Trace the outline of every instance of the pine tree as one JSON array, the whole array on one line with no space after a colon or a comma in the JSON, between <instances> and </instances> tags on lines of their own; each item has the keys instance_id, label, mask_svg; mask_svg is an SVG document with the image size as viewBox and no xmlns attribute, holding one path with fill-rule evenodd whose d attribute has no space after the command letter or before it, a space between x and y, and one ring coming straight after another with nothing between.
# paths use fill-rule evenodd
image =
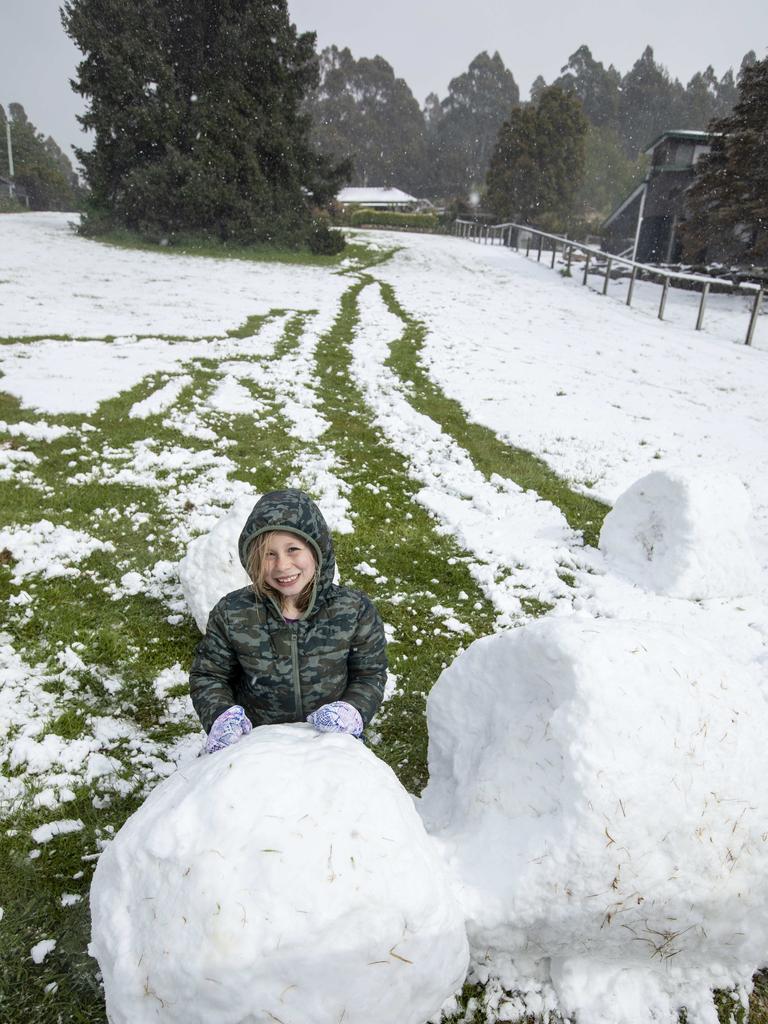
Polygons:
<instances>
[{"instance_id":1,"label":"pine tree","mask_svg":"<svg viewBox=\"0 0 768 1024\"><path fill-rule=\"evenodd\" d=\"M500 129L496 148L492 156L486 182L486 204L499 220L510 220L539 226L546 229L565 230L576 210L577 194L583 178L585 159L584 141L589 126L578 99L551 85L543 90L537 106L517 107Z\"/></svg>"},{"instance_id":2,"label":"pine tree","mask_svg":"<svg viewBox=\"0 0 768 1024\"><path fill-rule=\"evenodd\" d=\"M78 151L93 198L84 230L95 231L120 226L151 236L190 232L246 241L298 241L307 231L313 205L324 205L334 194L342 173L313 151L309 141L309 120L300 110L301 101L317 80L313 32L299 35L288 19L287 0L131 0L66 0L61 14L65 29L84 54L74 87L89 102L81 123L96 134L92 151Z\"/></svg>"},{"instance_id":3,"label":"pine tree","mask_svg":"<svg viewBox=\"0 0 768 1024\"><path fill-rule=\"evenodd\" d=\"M735 255L742 261L765 262L768 257L768 59L743 66L739 81L739 98L731 114L712 123L709 128L715 135L710 153L698 162L696 178L687 195L689 215L683 230L686 257L696 261Z\"/></svg>"}]
</instances>

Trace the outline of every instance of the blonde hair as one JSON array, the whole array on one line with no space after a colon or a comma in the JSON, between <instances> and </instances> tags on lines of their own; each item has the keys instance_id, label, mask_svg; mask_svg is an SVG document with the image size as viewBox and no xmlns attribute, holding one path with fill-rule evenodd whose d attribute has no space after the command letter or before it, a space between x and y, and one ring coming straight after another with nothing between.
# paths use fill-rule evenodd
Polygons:
<instances>
[{"instance_id":1,"label":"blonde hair","mask_svg":"<svg viewBox=\"0 0 768 1024\"><path fill-rule=\"evenodd\" d=\"M277 601L278 605L282 608L284 604L284 596L266 583L267 566L266 555L275 535L284 532L292 533L288 530L273 530L261 534L253 541L248 550L247 561L247 572L250 579L255 593L263 598L271 597ZM298 540L305 544L311 553L315 564L315 569L312 575L301 591L294 598L293 602L302 614L308 609L314 588L317 571L317 556L314 546L296 534Z\"/></svg>"}]
</instances>

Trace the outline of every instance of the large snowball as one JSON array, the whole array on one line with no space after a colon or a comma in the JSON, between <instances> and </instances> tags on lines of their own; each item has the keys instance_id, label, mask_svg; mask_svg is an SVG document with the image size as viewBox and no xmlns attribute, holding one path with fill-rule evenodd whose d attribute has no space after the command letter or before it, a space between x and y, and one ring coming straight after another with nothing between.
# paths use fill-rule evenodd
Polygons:
<instances>
[{"instance_id":1,"label":"large snowball","mask_svg":"<svg viewBox=\"0 0 768 1024\"><path fill-rule=\"evenodd\" d=\"M101 855L91 888L92 951L102 970L111 1024L337 1024L423 1024L463 982L468 956L464 922L432 839L427 836L412 801L389 768L359 741L347 736L316 733L309 725L263 726L229 749L203 758L164 781L128 821Z\"/></svg>"},{"instance_id":2,"label":"large snowball","mask_svg":"<svg viewBox=\"0 0 768 1024\"><path fill-rule=\"evenodd\" d=\"M706 474L677 470L654 472L637 481L622 494L604 520L599 545L612 569L644 588L662 595L693 600L736 597L754 593L758 584L756 562L749 532L752 517L750 500L742 483L732 474Z\"/></svg>"},{"instance_id":3,"label":"large snowball","mask_svg":"<svg viewBox=\"0 0 768 1024\"><path fill-rule=\"evenodd\" d=\"M193 539L188 546L186 554L179 564L179 575L184 596L200 631L205 632L209 613L219 599L228 593L248 585L250 581L239 560L238 540L246 520L258 499L258 495L241 495L229 510L208 533Z\"/></svg>"},{"instance_id":4,"label":"large snowball","mask_svg":"<svg viewBox=\"0 0 768 1024\"><path fill-rule=\"evenodd\" d=\"M676 1022L678 1005L688 1006L688 1021L715 1021L709 987L746 983L768 954L768 705L755 671L699 636L653 623L572 618L553 618L474 642L442 675L428 698L430 780L420 805L429 830L447 842L454 869L460 877L476 974L497 976L506 987L538 992L527 1008L544 1009L556 1004L565 1015L577 1013L580 1024L632 1024L650 1020Z\"/></svg>"}]
</instances>

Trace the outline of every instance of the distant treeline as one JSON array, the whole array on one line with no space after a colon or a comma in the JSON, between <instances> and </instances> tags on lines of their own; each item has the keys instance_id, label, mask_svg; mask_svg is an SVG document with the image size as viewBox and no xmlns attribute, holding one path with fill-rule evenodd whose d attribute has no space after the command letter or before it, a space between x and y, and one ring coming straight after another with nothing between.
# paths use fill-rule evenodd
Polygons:
<instances>
[{"instance_id":1,"label":"distant treeline","mask_svg":"<svg viewBox=\"0 0 768 1024\"><path fill-rule=\"evenodd\" d=\"M7 142L6 122L10 120L14 183L22 204L34 210L76 210L82 202L82 196L77 177L67 156L50 136L44 136L28 118L23 106L17 102L8 105L8 115L0 104L0 177L9 179L10 165ZM3 188L0 198L7 202L7 191Z\"/></svg>"},{"instance_id":2,"label":"distant treeline","mask_svg":"<svg viewBox=\"0 0 768 1024\"><path fill-rule=\"evenodd\" d=\"M312 140L322 153L353 160L353 185L398 186L419 196L445 199L464 196L483 187L500 128L521 101L518 84L498 53L480 52L465 71L451 81L444 99L430 93L422 110L405 80L396 77L391 65L381 56L355 59L350 50L330 46L319 55L320 83L305 101L305 109L312 119ZM730 68L719 80L711 66L695 74L685 87L656 62L650 45L623 77L612 64L606 67L594 58L588 46L582 45L569 59L552 85L579 99L590 127L585 141L586 171L580 199L586 212L605 213L644 175L643 149L661 132L670 128L704 130L711 120L729 114L738 97L738 77ZM532 85L528 104L536 104L548 83L540 75ZM744 57L739 74L757 59L752 51Z\"/></svg>"}]
</instances>

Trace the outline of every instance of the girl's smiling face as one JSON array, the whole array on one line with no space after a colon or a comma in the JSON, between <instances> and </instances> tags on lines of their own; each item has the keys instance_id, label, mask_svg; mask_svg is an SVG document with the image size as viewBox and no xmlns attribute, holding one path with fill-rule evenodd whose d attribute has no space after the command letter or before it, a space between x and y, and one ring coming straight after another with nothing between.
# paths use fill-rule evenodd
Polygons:
<instances>
[{"instance_id":1,"label":"girl's smiling face","mask_svg":"<svg viewBox=\"0 0 768 1024\"><path fill-rule=\"evenodd\" d=\"M315 554L309 544L295 534L284 532L275 532L271 536L264 555L264 583L275 590L284 598L292 598L298 595L313 578L316 570Z\"/></svg>"}]
</instances>

